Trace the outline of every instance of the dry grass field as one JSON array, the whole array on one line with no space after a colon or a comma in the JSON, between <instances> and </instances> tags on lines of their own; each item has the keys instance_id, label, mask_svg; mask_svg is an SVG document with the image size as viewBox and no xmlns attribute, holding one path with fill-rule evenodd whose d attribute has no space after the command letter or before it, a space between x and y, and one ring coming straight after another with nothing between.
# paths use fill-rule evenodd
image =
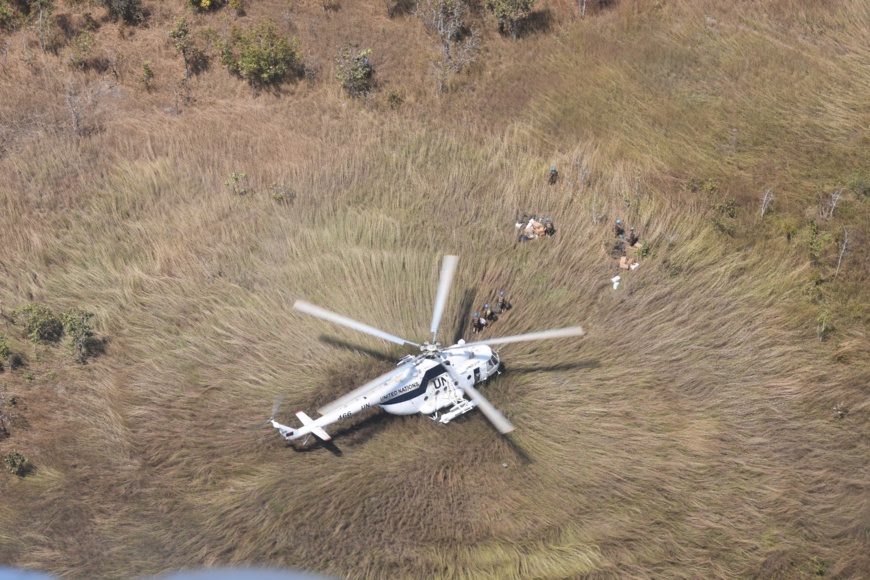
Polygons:
<instances>
[{"instance_id":1,"label":"dry grass field","mask_svg":"<svg viewBox=\"0 0 870 580\"><path fill-rule=\"evenodd\" d=\"M381 0L251 0L243 17L226 8L194 15L181 0L145 0L146 21L131 27L106 19L103 8L57 0L57 50L43 53L33 24L0 33L0 329L22 364L0 371L0 387L17 399L8 437L0 439L0 457L19 449L33 465L26 477L0 472L0 564L50 572L63 578L135 578L181 568L255 564L303 569L343 578L866 578L870 573L870 99L870 8L864 0L739 2L672 0L593 3L582 21L572 0L538 0L534 28L517 41L499 35L492 15L482 9L473 17L482 39L478 60L437 95L430 69L436 42L411 13L389 18ZM286 423L389 369L407 350L296 313L292 301L305 299L411 340L426 340L442 254L461 256L443 327L450 338L467 330L466 311L507 290L516 308L485 332L497 336L581 324L584 339L506 345L500 351L508 371L480 389L518 428L503 438L475 411L445 426L422 418L371 413L331 429L336 447L289 448L271 429L253 430L281 396ZM297 38L307 67L318 74L255 94L216 61L179 89L184 67L165 33L185 13L204 51L211 34L273 18L282 32ZM30 303L92 311L104 352L78 365L65 345L32 345L10 319L12 311ZM335 80L335 56L342 47L371 48L378 86L367 99L348 99ZM608 279L620 272L609 251L616 217L637 227L649 251L615 291ZM559 233L549 240L517 245L513 225L519 211L553 216ZM92 56L104 64L81 71L69 67L69 50L89 11L97 21ZM68 101L94 96L75 134ZM248 193L240 196L224 184L234 172L246 172ZM155 73L150 91L139 81L146 61ZM762 218L760 201L767 187L777 196ZM843 194L831 216L822 216L835 192ZM547 185L549 167L559 167L559 183ZM849 242L837 272L844 230Z\"/></svg>"}]
</instances>

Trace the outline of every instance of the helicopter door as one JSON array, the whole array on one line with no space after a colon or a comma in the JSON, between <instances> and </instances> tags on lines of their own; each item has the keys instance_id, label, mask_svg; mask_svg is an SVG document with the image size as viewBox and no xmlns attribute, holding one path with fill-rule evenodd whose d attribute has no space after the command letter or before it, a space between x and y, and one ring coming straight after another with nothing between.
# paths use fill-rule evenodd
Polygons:
<instances>
[{"instance_id":1,"label":"helicopter door","mask_svg":"<svg viewBox=\"0 0 870 580\"><path fill-rule=\"evenodd\" d=\"M474 369L474 384L479 383L481 380L481 376L480 367L478 367Z\"/></svg>"}]
</instances>

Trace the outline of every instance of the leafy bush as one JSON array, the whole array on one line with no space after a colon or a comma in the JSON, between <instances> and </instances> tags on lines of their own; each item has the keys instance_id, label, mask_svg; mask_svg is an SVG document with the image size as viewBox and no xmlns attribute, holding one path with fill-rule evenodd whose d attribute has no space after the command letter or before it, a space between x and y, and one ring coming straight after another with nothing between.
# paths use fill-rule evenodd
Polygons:
<instances>
[{"instance_id":1,"label":"leafy bush","mask_svg":"<svg viewBox=\"0 0 870 580\"><path fill-rule=\"evenodd\" d=\"M224 184L233 194L241 196L246 195L249 191L248 175L244 172L233 172L228 180L225 180Z\"/></svg>"},{"instance_id":2,"label":"leafy bush","mask_svg":"<svg viewBox=\"0 0 870 580\"><path fill-rule=\"evenodd\" d=\"M390 108L394 110L398 109L404 102L404 96L399 92L392 90L387 96L387 102Z\"/></svg>"},{"instance_id":3,"label":"leafy bush","mask_svg":"<svg viewBox=\"0 0 870 580\"><path fill-rule=\"evenodd\" d=\"M144 15L142 8L141 0L97 0L98 4L107 8L112 19L120 19L129 24L138 24L144 19Z\"/></svg>"},{"instance_id":4,"label":"leafy bush","mask_svg":"<svg viewBox=\"0 0 870 580\"><path fill-rule=\"evenodd\" d=\"M245 33L234 27L231 32L230 37L220 48L220 59L230 72L246 80L253 89L278 84L285 81L298 72L301 56L296 39L289 40L276 32L274 22L266 21Z\"/></svg>"},{"instance_id":5,"label":"leafy bush","mask_svg":"<svg viewBox=\"0 0 870 580\"><path fill-rule=\"evenodd\" d=\"M350 97L360 97L370 92L372 86L373 68L368 58L372 51L368 49L354 55L350 49L345 49L340 52L336 76L342 87Z\"/></svg>"},{"instance_id":6,"label":"leafy bush","mask_svg":"<svg viewBox=\"0 0 870 580\"><path fill-rule=\"evenodd\" d=\"M23 454L16 450L14 450L4 457L4 462L8 471L13 474L22 477L26 475L30 468L28 460Z\"/></svg>"},{"instance_id":7,"label":"leafy bush","mask_svg":"<svg viewBox=\"0 0 870 580\"><path fill-rule=\"evenodd\" d=\"M72 339L72 346L78 363L84 364L88 355L91 354L88 348L94 336L93 324L92 320L95 314L75 308L71 308L61 315L64 330L68 336Z\"/></svg>"},{"instance_id":8,"label":"leafy bush","mask_svg":"<svg viewBox=\"0 0 870 580\"><path fill-rule=\"evenodd\" d=\"M510 33L513 38L518 38L531 12L535 0L486 0L485 6L499 18L500 28L502 31L506 23Z\"/></svg>"},{"instance_id":9,"label":"leafy bush","mask_svg":"<svg viewBox=\"0 0 870 580\"><path fill-rule=\"evenodd\" d=\"M218 2L211 0L188 0L188 5L191 10L205 12L214 9L218 8Z\"/></svg>"},{"instance_id":10,"label":"leafy bush","mask_svg":"<svg viewBox=\"0 0 870 580\"><path fill-rule=\"evenodd\" d=\"M208 57L200 48L196 46L195 41L190 32L190 28L188 23L186 17L182 16L176 22L176 27L166 32L168 37L172 41L177 53L182 56L185 67L185 83L191 74L196 74L204 70L208 67Z\"/></svg>"},{"instance_id":11,"label":"leafy bush","mask_svg":"<svg viewBox=\"0 0 870 580\"><path fill-rule=\"evenodd\" d=\"M8 0L0 0L0 30L5 30L10 31L16 28L21 17Z\"/></svg>"},{"instance_id":12,"label":"leafy bush","mask_svg":"<svg viewBox=\"0 0 870 580\"><path fill-rule=\"evenodd\" d=\"M18 401L16 397L8 395L4 383L3 388L0 392L0 438L4 438L10 436L10 428L17 416L14 411Z\"/></svg>"},{"instance_id":13,"label":"leafy bush","mask_svg":"<svg viewBox=\"0 0 870 580\"><path fill-rule=\"evenodd\" d=\"M63 334L63 325L60 319L46 306L36 303L32 303L13 312L13 319L16 324L22 327L24 332L28 339L37 344L41 343L56 342L60 340Z\"/></svg>"},{"instance_id":14,"label":"leafy bush","mask_svg":"<svg viewBox=\"0 0 870 580\"><path fill-rule=\"evenodd\" d=\"M3 363L5 363L11 367L10 359L11 361L11 352L8 346L7 339L7 334L3 333L5 334L0 334L0 370L3 370Z\"/></svg>"},{"instance_id":15,"label":"leafy bush","mask_svg":"<svg viewBox=\"0 0 870 580\"><path fill-rule=\"evenodd\" d=\"M716 204L712 207L721 215L725 216L729 218L735 218L737 214L737 202L733 199L729 199L721 203Z\"/></svg>"},{"instance_id":16,"label":"leafy bush","mask_svg":"<svg viewBox=\"0 0 870 580\"><path fill-rule=\"evenodd\" d=\"M150 61L145 61L142 66L142 73L139 80L143 85L146 91L150 91L151 87L151 83L154 77L154 74L151 63Z\"/></svg>"},{"instance_id":17,"label":"leafy bush","mask_svg":"<svg viewBox=\"0 0 870 580\"><path fill-rule=\"evenodd\" d=\"M718 182L712 178L702 180L696 177L690 179L688 186L690 191L694 193L703 193L707 195L712 196L718 192L719 188Z\"/></svg>"},{"instance_id":18,"label":"leafy bush","mask_svg":"<svg viewBox=\"0 0 870 580\"><path fill-rule=\"evenodd\" d=\"M271 196L274 201L279 204L286 205L292 204L295 200L296 194L291 188L282 183L275 183L270 188Z\"/></svg>"},{"instance_id":19,"label":"leafy bush","mask_svg":"<svg viewBox=\"0 0 870 580\"><path fill-rule=\"evenodd\" d=\"M849 180L849 187L852 192L853 191L859 200L870 198L870 174L862 173L857 173Z\"/></svg>"},{"instance_id":20,"label":"leafy bush","mask_svg":"<svg viewBox=\"0 0 870 580\"><path fill-rule=\"evenodd\" d=\"M70 66L75 69L84 70L88 67L90 55L94 45L94 33L85 30L76 37L71 48L69 60Z\"/></svg>"}]
</instances>

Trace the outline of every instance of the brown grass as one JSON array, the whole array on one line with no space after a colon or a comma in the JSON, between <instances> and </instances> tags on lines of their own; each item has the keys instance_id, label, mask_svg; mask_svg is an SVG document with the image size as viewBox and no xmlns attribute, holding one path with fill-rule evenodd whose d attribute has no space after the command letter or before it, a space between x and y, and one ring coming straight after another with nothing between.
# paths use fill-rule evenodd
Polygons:
<instances>
[{"instance_id":1,"label":"brown grass","mask_svg":"<svg viewBox=\"0 0 870 580\"><path fill-rule=\"evenodd\" d=\"M97 49L125 53L120 81L94 71L72 74L60 56L40 54L31 30L8 35L9 56L0 79L0 303L5 313L34 299L59 310L75 305L94 311L108 350L81 368L62 347L32 347L10 326L10 344L27 365L0 376L26 409L0 450L21 449L37 468L27 478L0 475L0 562L74 578L129 578L185 567L255 564L302 568L346 578L810 577L860 578L870 569L867 412L868 336L867 200L850 190L829 221L817 218L817 195L870 170L867 165L868 11L861 1L822 4L794 1L729 6L716 2L623 3L576 21L569 2L541 2L552 26L515 42L497 36L485 19L484 58L439 98L426 68L431 42L411 15L388 19L381 2L343 2L338 12L324 12L318 2L295 2L290 30L321 75L257 97L216 65L194 79L177 115L172 82L184 69L163 35L184 7L154 2L147 24L131 30L106 21L97 33ZM462 256L442 335L453 336L466 296L477 307L505 288L516 307L489 332L502 335L582 323L588 334L582 341L506 345L501 351L509 371L482 389L518 428L503 439L476 412L443 427L420 417L365 416L337 427L338 456L323 446L294 452L271 431L246 429L266 418L274 397L285 396L284 421L384 371L404 350L298 315L289 306L303 298L415 341L426 338L441 254ZM368 103L349 102L332 79L333 56L348 42L371 48L381 86ZM610 226L617 216L638 227L652 252L613 292ZM72 76L83 86L104 86L97 108L86 112L89 135L72 136L63 97ZM514 245L513 220L522 210L552 215L560 232L545 243ZM739 202L733 238L715 230L711 206L729 198ZM253 3L240 24L282 15L282 2ZM856 235L835 283L836 236L844 226ZM809 217L820 222L822 263L809 264ZM252 192L236 197L223 184L234 170L248 173ZM135 81L145 59L155 65L155 86L149 94ZM196 28L224 29L226 13L192 16ZM297 194L289 206L273 201L269 188L279 182ZM758 222L763 188L776 187L774 211ZM405 103L394 112L385 103L389 90L404 93ZM824 315L834 329L819 342L818 321ZM712 193L691 189L692 180L718 184ZM559 185L545 185L552 164L560 169ZM849 410L842 420L831 411L838 403ZM781 228L796 225L790 243Z\"/></svg>"}]
</instances>

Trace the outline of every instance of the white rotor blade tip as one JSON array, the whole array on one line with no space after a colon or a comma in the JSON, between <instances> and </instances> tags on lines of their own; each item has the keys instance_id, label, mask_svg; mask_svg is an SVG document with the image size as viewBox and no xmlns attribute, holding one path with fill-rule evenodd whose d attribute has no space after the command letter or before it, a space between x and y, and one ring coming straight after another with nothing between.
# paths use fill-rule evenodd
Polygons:
<instances>
[{"instance_id":1,"label":"white rotor blade tip","mask_svg":"<svg viewBox=\"0 0 870 580\"><path fill-rule=\"evenodd\" d=\"M582 336L585 334L582 328L578 326L560 329L555 329L525 334L491 339L464 344L465 348L472 346L483 345L505 344L519 342L560 338L576 336Z\"/></svg>"},{"instance_id":2,"label":"white rotor blade tip","mask_svg":"<svg viewBox=\"0 0 870 580\"><path fill-rule=\"evenodd\" d=\"M301 300L298 300L294 303L293 308L300 311L331 322L381 338L399 344L410 344L418 346L418 344L388 333L345 316L330 311Z\"/></svg>"},{"instance_id":3,"label":"white rotor blade tip","mask_svg":"<svg viewBox=\"0 0 870 580\"><path fill-rule=\"evenodd\" d=\"M440 323L455 273L458 261L458 256L452 255L446 255L443 260L438 289L437 291L430 332L436 335Z\"/></svg>"}]
</instances>

